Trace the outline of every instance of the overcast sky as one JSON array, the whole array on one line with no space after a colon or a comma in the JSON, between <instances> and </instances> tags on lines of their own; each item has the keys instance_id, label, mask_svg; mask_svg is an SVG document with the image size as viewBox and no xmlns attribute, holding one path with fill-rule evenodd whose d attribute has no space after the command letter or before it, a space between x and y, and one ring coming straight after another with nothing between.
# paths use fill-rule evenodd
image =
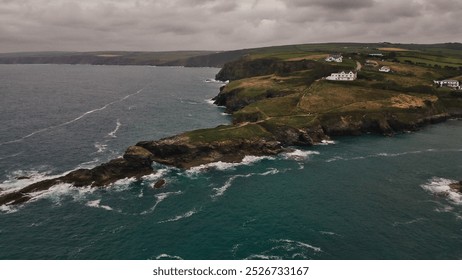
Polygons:
<instances>
[{"instance_id":1,"label":"overcast sky","mask_svg":"<svg viewBox=\"0 0 462 280\"><path fill-rule=\"evenodd\" d=\"M65 0L0 0L0 52L61 50L67 51L122 50L157 51L170 50L225 50L287 44L325 42L378 42L385 41L409 43L425 43L454 42L462 40L462 0L81 0L77 1Z\"/></svg>"}]
</instances>

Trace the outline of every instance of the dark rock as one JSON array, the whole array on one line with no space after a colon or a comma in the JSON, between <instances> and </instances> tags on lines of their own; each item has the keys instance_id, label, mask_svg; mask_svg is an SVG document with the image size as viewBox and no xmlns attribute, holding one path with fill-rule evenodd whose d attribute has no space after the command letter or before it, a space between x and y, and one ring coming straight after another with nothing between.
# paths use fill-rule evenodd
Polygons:
<instances>
[{"instance_id":1,"label":"dark rock","mask_svg":"<svg viewBox=\"0 0 462 280\"><path fill-rule=\"evenodd\" d=\"M449 185L451 189L457 192L462 193L462 181L460 181L456 183L453 183Z\"/></svg>"},{"instance_id":2,"label":"dark rock","mask_svg":"<svg viewBox=\"0 0 462 280\"><path fill-rule=\"evenodd\" d=\"M27 176L20 176L15 179L20 180L22 180L31 179L31 177Z\"/></svg>"},{"instance_id":3,"label":"dark rock","mask_svg":"<svg viewBox=\"0 0 462 280\"><path fill-rule=\"evenodd\" d=\"M163 179L158 180L154 185L154 188L158 189L164 187L166 183L167 182Z\"/></svg>"},{"instance_id":4,"label":"dark rock","mask_svg":"<svg viewBox=\"0 0 462 280\"><path fill-rule=\"evenodd\" d=\"M140 142L136 145L143 147L153 154L153 159L157 162L164 164L181 168L188 168L219 161L226 162L240 162L247 155L261 156L268 155L275 155L285 150L279 141L268 139L240 139L220 141L192 143L188 137L180 135L155 141Z\"/></svg>"},{"instance_id":5,"label":"dark rock","mask_svg":"<svg viewBox=\"0 0 462 280\"><path fill-rule=\"evenodd\" d=\"M152 153L145 149L139 146L130 146L126 151L124 155L123 154L123 158L132 164L146 165L150 165L152 162Z\"/></svg>"}]
</instances>

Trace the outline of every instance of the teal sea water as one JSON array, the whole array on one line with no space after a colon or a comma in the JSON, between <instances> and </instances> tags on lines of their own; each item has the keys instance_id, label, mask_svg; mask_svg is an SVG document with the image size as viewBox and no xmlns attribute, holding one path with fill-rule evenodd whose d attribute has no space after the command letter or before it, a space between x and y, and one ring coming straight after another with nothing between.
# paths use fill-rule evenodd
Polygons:
<instances>
[{"instance_id":1,"label":"teal sea water","mask_svg":"<svg viewBox=\"0 0 462 280\"><path fill-rule=\"evenodd\" d=\"M296 148L294 152L273 157L247 157L242 164L218 163L185 171L160 165L155 166L158 171L140 181L122 180L107 189L74 188L68 185L58 185L49 191L38 194L31 201L20 207L0 207L0 259L462 259L462 196L455 194L443 195L452 181L462 179L462 122L454 120L424 128L418 132L388 137L370 135L335 139L334 143L306 148ZM92 167L122 154L125 148L141 140L157 139L192 129L210 127L229 122L229 117L223 114L223 109L210 104L209 100L218 93L220 84L204 82L219 71L213 68L183 68L46 65L0 65L0 191L5 193L38 180L58 175L80 167ZM167 180L167 186L159 191L151 187L161 177ZM18 180L18 176L29 176L24 180Z\"/></svg>"}]
</instances>

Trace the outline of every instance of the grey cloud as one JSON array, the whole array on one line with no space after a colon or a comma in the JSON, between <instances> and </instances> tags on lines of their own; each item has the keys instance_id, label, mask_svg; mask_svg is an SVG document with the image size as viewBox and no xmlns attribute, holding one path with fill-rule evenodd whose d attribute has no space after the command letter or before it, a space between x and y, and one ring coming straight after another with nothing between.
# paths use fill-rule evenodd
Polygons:
<instances>
[{"instance_id":1,"label":"grey cloud","mask_svg":"<svg viewBox=\"0 0 462 280\"><path fill-rule=\"evenodd\" d=\"M426 42L459 41L462 36L459 22L462 15L462 0L413 0L409 1L393 0L286 0L106 0L82 0L78 1L66 0L0 0L0 52L46 50L70 50L83 51L108 49L115 50L167 50L190 49L211 49L222 50L284 44L335 41L355 41L370 42L379 41Z\"/></svg>"},{"instance_id":2,"label":"grey cloud","mask_svg":"<svg viewBox=\"0 0 462 280\"><path fill-rule=\"evenodd\" d=\"M348 1L340 0L293 0L289 3L297 7L320 7L332 10L343 10L354 9L367 8L373 6L375 2L374 0L346 0Z\"/></svg>"}]
</instances>

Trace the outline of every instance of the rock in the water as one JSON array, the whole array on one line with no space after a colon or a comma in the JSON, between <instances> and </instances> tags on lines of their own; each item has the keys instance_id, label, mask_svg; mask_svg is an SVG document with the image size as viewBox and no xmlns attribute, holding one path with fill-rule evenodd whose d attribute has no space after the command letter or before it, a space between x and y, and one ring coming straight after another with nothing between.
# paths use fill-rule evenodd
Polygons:
<instances>
[{"instance_id":1,"label":"rock in the water","mask_svg":"<svg viewBox=\"0 0 462 280\"><path fill-rule=\"evenodd\" d=\"M31 177L27 176L20 176L15 179L20 180L24 180L31 179Z\"/></svg>"},{"instance_id":2,"label":"rock in the water","mask_svg":"<svg viewBox=\"0 0 462 280\"><path fill-rule=\"evenodd\" d=\"M166 183L167 182L163 179L158 180L154 185L154 188L158 189L164 187Z\"/></svg>"},{"instance_id":3,"label":"rock in the water","mask_svg":"<svg viewBox=\"0 0 462 280\"><path fill-rule=\"evenodd\" d=\"M457 192L458 192L462 193L462 181L460 181L456 183L453 183L449 185L451 189Z\"/></svg>"}]
</instances>

